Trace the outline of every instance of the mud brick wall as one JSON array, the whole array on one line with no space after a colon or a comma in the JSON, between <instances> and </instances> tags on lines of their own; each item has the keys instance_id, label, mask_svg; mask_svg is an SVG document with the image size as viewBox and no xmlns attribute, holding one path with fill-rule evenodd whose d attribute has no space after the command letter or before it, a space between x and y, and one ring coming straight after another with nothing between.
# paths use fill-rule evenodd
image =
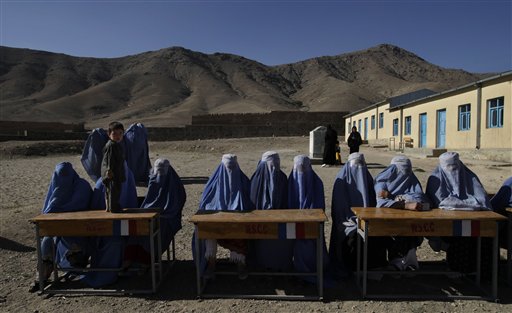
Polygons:
<instances>
[{"instance_id":1,"label":"mud brick wall","mask_svg":"<svg viewBox=\"0 0 512 313\"><path fill-rule=\"evenodd\" d=\"M296 136L309 135L309 132L318 126L331 124L337 131L340 135L344 133L344 122L343 115L348 114L344 112L292 112L276 111L278 112L262 113L224 114L217 114L194 116L192 118L192 124L184 127L166 128L156 128L148 127L148 136L150 141L181 140L211 139L222 138L266 137L275 136Z\"/></svg>"}]
</instances>

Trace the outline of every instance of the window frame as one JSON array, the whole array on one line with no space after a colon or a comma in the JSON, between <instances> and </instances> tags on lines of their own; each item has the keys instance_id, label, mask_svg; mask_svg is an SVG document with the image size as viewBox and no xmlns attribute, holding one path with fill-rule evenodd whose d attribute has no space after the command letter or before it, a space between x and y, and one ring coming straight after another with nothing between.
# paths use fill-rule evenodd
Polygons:
<instances>
[{"instance_id":1,"label":"window frame","mask_svg":"<svg viewBox=\"0 0 512 313\"><path fill-rule=\"evenodd\" d=\"M379 115L379 129L384 127L384 112L380 112Z\"/></svg>"},{"instance_id":2,"label":"window frame","mask_svg":"<svg viewBox=\"0 0 512 313\"><path fill-rule=\"evenodd\" d=\"M375 122L376 118L375 120L375 115L371 115L371 130L374 130L375 128Z\"/></svg>"},{"instance_id":3,"label":"window frame","mask_svg":"<svg viewBox=\"0 0 512 313\"><path fill-rule=\"evenodd\" d=\"M471 104L469 103L467 104L459 105L458 108L458 131L469 131L471 128ZM464 127L464 123L465 121L466 125ZM462 110L465 109L465 111Z\"/></svg>"},{"instance_id":4,"label":"window frame","mask_svg":"<svg viewBox=\"0 0 512 313\"><path fill-rule=\"evenodd\" d=\"M496 97L498 98L488 99L487 102L487 128L503 128L504 120L504 97ZM496 116L496 124L492 122L494 121L493 117L494 113ZM496 101L496 104L491 102ZM494 107L492 106L495 105Z\"/></svg>"},{"instance_id":5,"label":"window frame","mask_svg":"<svg viewBox=\"0 0 512 313\"><path fill-rule=\"evenodd\" d=\"M406 116L404 120L404 135L411 135L412 125L412 116Z\"/></svg>"},{"instance_id":6,"label":"window frame","mask_svg":"<svg viewBox=\"0 0 512 313\"><path fill-rule=\"evenodd\" d=\"M399 120L400 119L396 118L394 119L393 120L393 125L392 123L393 127L392 130L393 136L398 136L399 130Z\"/></svg>"}]
</instances>

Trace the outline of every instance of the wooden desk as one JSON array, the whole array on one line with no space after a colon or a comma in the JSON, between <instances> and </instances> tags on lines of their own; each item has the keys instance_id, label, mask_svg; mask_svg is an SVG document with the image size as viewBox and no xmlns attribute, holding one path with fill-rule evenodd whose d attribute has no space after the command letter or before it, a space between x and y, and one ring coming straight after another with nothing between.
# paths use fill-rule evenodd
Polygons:
<instances>
[{"instance_id":1,"label":"wooden desk","mask_svg":"<svg viewBox=\"0 0 512 313\"><path fill-rule=\"evenodd\" d=\"M512 286L512 208L506 208L506 211L508 215L508 237L507 242L508 240L507 253L507 278L508 284Z\"/></svg>"},{"instance_id":2,"label":"wooden desk","mask_svg":"<svg viewBox=\"0 0 512 313\"><path fill-rule=\"evenodd\" d=\"M367 296L367 253L368 237L375 236L439 236L462 237L478 237L477 254L477 272L476 283L480 286L481 248L481 237L493 237L493 252L492 287L491 298L497 300L498 237L498 221L506 218L492 211L460 211L436 209L421 212L388 208L375 208L353 207L352 209L358 219L358 257L357 270L358 284L360 284L360 240L364 239L363 254L362 285L363 298ZM460 298L474 298L476 297L462 296ZM388 298L397 298L395 294ZM389 297L380 295L376 297Z\"/></svg>"},{"instance_id":3,"label":"wooden desk","mask_svg":"<svg viewBox=\"0 0 512 313\"><path fill-rule=\"evenodd\" d=\"M324 222L328 219L323 210L319 209L288 209L286 210L255 210L247 212L233 211L198 211L190 220L195 226L195 244L197 289L198 297L230 297L239 298L288 299L292 298L300 300L323 299L323 254L322 250L324 239ZM204 294L205 280L203 285L203 279L200 268L200 239L317 239L316 259L317 265L317 273L278 273L282 275L309 275L317 277L318 291L318 297L300 297L288 295L283 296L275 295L224 295ZM258 275L263 273L250 273L249 275ZM265 273L271 275L276 273Z\"/></svg>"},{"instance_id":4,"label":"wooden desk","mask_svg":"<svg viewBox=\"0 0 512 313\"><path fill-rule=\"evenodd\" d=\"M159 257L162 254L161 249L161 240L159 228L159 214L154 212L132 213L112 213L101 210L88 211L42 214L28 220L35 224L37 247L39 282L41 293L154 293L162 280L162 263L160 257L155 258L155 247L154 240L156 235L157 239L157 252ZM58 237L67 236L92 237L103 236L148 236L150 244L151 264L152 285L151 289L124 291L126 290L62 290L52 289L51 286L59 281L58 270L55 259L54 262L54 278L53 282L44 288L42 273L41 236L54 236ZM81 269L73 269L73 271L118 271L121 269L98 269L85 268ZM157 266L159 269L159 279L157 282L156 271Z\"/></svg>"}]
</instances>

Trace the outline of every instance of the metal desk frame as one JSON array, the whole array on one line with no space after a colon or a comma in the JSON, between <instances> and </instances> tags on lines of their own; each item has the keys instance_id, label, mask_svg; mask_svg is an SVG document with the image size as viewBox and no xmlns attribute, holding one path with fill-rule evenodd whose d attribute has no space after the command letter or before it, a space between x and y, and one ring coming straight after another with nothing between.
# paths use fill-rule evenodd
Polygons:
<instances>
[{"instance_id":1,"label":"metal desk frame","mask_svg":"<svg viewBox=\"0 0 512 313\"><path fill-rule=\"evenodd\" d=\"M507 229L508 235L508 240L507 238L508 243L507 250L507 282L511 287L512 285L512 208L506 208L506 212L508 213L508 231Z\"/></svg>"},{"instance_id":2,"label":"metal desk frame","mask_svg":"<svg viewBox=\"0 0 512 313\"><path fill-rule=\"evenodd\" d=\"M212 211L204 212L200 211L189 220L195 224L195 254L197 293L197 298L234 298L282 300L323 300L323 253L322 249L324 240L324 222L328 219L322 209L293 210L289 209L287 210L256 210L248 212L234 212ZM248 272L249 275L299 276L317 276L318 296L278 295L268 295L222 294L204 293L208 281L202 276L200 262L200 253L203 239L278 239L278 234L271 230L260 232L246 231L252 227L263 226L259 229L270 229L281 223L300 223L309 224L310 229L315 231L307 239L316 239L317 248L316 255L317 269L315 273L277 272ZM216 274L224 274L233 275L233 272L216 272ZM230 231L235 230L236 236ZM317 217L322 214L322 219ZM207 232L202 230L208 228Z\"/></svg>"},{"instance_id":3,"label":"metal desk frame","mask_svg":"<svg viewBox=\"0 0 512 313\"><path fill-rule=\"evenodd\" d=\"M497 301L498 281L498 259L499 255L498 238L498 221L505 217L491 211L478 211L474 212L462 211L450 211L438 209L433 209L432 211L420 212L388 208L365 208L359 207L351 209L356 213L357 218L357 273L356 277L358 286L361 290L363 298L395 299L400 298L433 299L437 298L470 299L481 299ZM466 220L493 222L495 227L487 227L484 234L479 234L477 242L477 253L476 284L480 289L481 271L481 237L493 237L492 278L490 296L475 296L453 295L440 296L416 295L396 295L376 294L368 295L367 290L368 270L367 266L368 240L371 236L453 236L453 229L449 228L454 221L468 221ZM435 225L421 229L418 233L412 234L410 229L416 225L428 225ZM361 240L363 240L363 267L361 273ZM446 228L441 231L437 230L436 223L443 223ZM382 215L378 218L368 216L367 213L377 212ZM372 220L377 225L373 232L381 232L372 235ZM440 274L441 272L419 272L419 274ZM383 228L389 226L389 232L378 228L379 226ZM467 213L477 213L482 216L472 216ZM417 214L425 214L424 218L420 218ZM391 272L383 271L378 273L387 274ZM392 274L401 274L396 271Z\"/></svg>"}]
</instances>

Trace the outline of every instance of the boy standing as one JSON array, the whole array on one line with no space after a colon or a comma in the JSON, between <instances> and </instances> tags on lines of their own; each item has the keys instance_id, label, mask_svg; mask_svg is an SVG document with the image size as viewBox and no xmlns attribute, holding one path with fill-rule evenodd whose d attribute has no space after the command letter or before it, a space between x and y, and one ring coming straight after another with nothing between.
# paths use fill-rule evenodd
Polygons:
<instances>
[{"instance_id":1,"label":"boy standing","mask_svg":"<svg viewBox=\"0 0 512 313\"><path fill-rule=\"evenodd\" d=\"M124 133L124 126L119 122L113 122L109 124L108 132L109 140L103 149L103 157L101 166L102 180L106 188L107 206L107 211L110 211L114 213L121 211L121 207L119 202L120 198L122 184L125 180L124 163L125 161L123 147L121 143Z\"/></svg>"}]
</instances>

